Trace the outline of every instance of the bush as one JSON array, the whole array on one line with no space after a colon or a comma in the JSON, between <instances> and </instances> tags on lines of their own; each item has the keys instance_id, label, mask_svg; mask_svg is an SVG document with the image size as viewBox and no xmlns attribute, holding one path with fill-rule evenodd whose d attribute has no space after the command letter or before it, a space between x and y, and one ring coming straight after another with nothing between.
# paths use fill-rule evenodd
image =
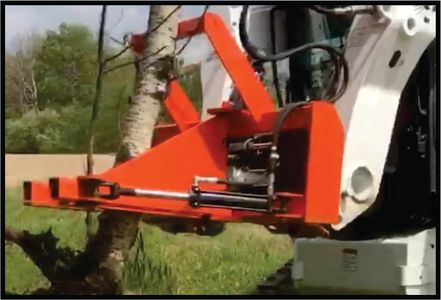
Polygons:
<instances>
[{"instance_id":1,"label":"bush","mask_svg":"<svg viewBox=\"0 0 441 300\"><path fill-rule=\"evenodd\" d=\"M6 152L19 154L58 153L86 153L87 149L92 103L86 104L82 102L62 106L55 106L38 111L33 111L25 114L20 117L6 120ZM99 106L95 129L95 142L94 153L109 153L117 151L121 141L120 122L128 108L128 97L131 93L133 79L130 71L117 73L117 72L103 81L103 91ZM198 111L200 111L202 94L201 89L199 69L196 69L195 74L181 78L180 82ZM173 122L164 109L159 116L159 123L169 123Z\"/></svg>"},{"instance_id":2,"label":"bush","mask_svg":"<svg viewBox=\"0 0 441 300\"><path fill-rule=\"evenodd\" d=\"M27 113L16 119L6 119L6 125L5 144L6 153L25 154L58 153L86 153L88 141L91 111L91 106L84 106L80 104L74 104L61 109L58 111L51 109L45 109L41 111ZM121 139L118 127L118 109L115 103L110 102L103 104L96 122L95 135L95 153L107 153L114 152L117 148Z\"/></svg>"},{"instance_id":3,"label":"bush","mask_svg":"<svg viewBox=\"0 0 441 300\"><path fill-rule=\"evenodd\" d=\"M62 133L62 129L64 126L64 120L56 110L46 109L39 112L33 111L26 113L19 118L6 120L5 136L6 142L5 148L7 153L48 153L57 151L57 145L61 145Z\"/></svg>"}]
</instances>

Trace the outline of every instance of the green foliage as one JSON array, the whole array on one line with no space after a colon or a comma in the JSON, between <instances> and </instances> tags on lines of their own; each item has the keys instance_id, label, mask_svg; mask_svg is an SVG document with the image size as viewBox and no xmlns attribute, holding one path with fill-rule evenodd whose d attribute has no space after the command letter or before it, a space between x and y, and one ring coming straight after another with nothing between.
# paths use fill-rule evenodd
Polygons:
<instances>
[{"instance_id":1,"label":"green foliage","mask_svg":"<svg viewBox=\"0 0 441 300\"><path fill-rule=\"evenodd\" d=\"M6 128L5 132L6 136L6 151L10 153L34 153L58 151L59 146L63 143L61 140L63 135L62 130L65 121L60 117L60 113L50 109L46 109L46 110L39 112L32 111L25 114L19 119L6 120Z\"/></svg>"},{"instance_id":2,"label":"green foliage","mask_svg":"<svg viewBox=\"0 0 441 300\"><path fill-rule=\"evenodd\" d=\"M5 72L6 74L4 82L5 84L5 114L6 118L15 118L20 116L21 110L21 105L19 87L19 82L16 76L12 76L17 72L18 65L17 67L17 60L15 55L5 54Z\"/></svg>"},{"instance_id":3,"label":"green foliage","mask_svg":"<svg viewBox=\"0 0 441 300\"><path fill-rule=\"evenodd\" d=\"M137 244L132 248L129 259L125 264L125 294L176 295L188 295L203 294L207 295L222 294L227 295L252 294L259 283L292 257L293 251L290 238L283 235L273 235L262 227L250 224L227 224L226 229L222 234L214 237L204 237L191 234L179 234L175 235L162 231L153 225L141 225ZM6 191L5 204L6 225L36 233L52 228L54 233L59 239L59 247L71 247L76 250L82 250L86 240L85 212L79 212L27 207L23 206L20 200L21 189L11 189ZM5 278L7 291L19 293L29 292L38 287L47 286L47 282L35 266L17 246L5 246L6 255Z\"/></svg>"},{"instance_id":4,"label":"green foliage","mask_svg":"<svg viewBox=\"0 0 441 300\"><path fill-rule=\"evenodd\" d=\"M6 143L5 147L7 153L72 153L79 152L86 147L88 129L86 119L88 114L88 109L77 105L71 105L58 111L48 108L41 111L32 111L22 115L19 119L6 120L6 127L5 131L6 137Z\"/></svg>"},{"instance_id":5,"label":"green foliage","mask_svg":"<svg viewBox=\"0 0 441 300\"><path fill-rule=\"evenodd\" d=\"M49 108L39 111L32 111L23 115L19 118L15 119L7 119L5 129L5 148L7 153L84 153L87 147L91 110L91 106L82 106L78 104L68 106L57 111ZM119 124L118 120L122 104L119 103L119 99L116 97L107 99L112 101L104 102L101 108L101 112L96 127L96 131L95 144L97 153L110 153L115 151L120 143ZM126 91L122 89L122 94Z\"/></svg>"},{"instance_id":6,"label":"green foliage","mask_svg":"<svg viewBox=\"0 0 441 300\"><path fill-rule=\"evenodd\" d=\"M5 90L6 118L17 117L22 113L32 110L33 107L36 107L37 101L37 93L35 81L35 53L40 45L40 36L36 34L29 34L26 36L18 35L14 38L13 42L17 48L15 53L5 53L5 67L6 75L4 80L5 86Z\"/></svg>"},{"instance_id":7,"label":"green foliage","mask_svg":"<svg viewBox=\"0 0 441 300\"><path fill-rule=\"evenodd\" d=\"M62 22L59 27L58 31L48 31L42 44L36 52L36 74L37 88L39 92L39 99L38 103L40 108L51 107L59 107L78 102L83 103L90 103L94 89L94 81L92 80L96 75L97 66L96 55L96 41L89 29L85 26L77 25L68 25Z\"/></svg>"},{"instance_id":8,"label":"green foliage","mask_svg":"<svg viewBox=\"0 0 441 300\"><path fill-rule=\"evenodd\" d=\"M86 153L92 110L92 100L94 96L97 67L96 54L97 40L87 27L62 23L56 31L47 31L43 37L36 37L29 42L33 57L35 62L33 71L38 92L38 110L26 113L17 91L20 79L14 76L14 69L24 61L18 51L14 54L8 54L6 58L6 152L13 153ZM103 79L103 86L95 128L95 153L111 153L117 150L121 140L120 123L128 108L128 97L132 94L135 77L133 66L126 66L105 75ZM192 65L180 79L180 83L199 111L202 100L199 65ZM133 57L129 54L122 56L111 62L111 66L131 61ZM162 110L159 123L168 123L172 122L166 111ZM120 50L105 47L105 58ZM183 68L181 63L179 68Z\"/></svg>"},{"instance_id":9,"label":"green foliage","mask_svg":"<svg viewBox=\"0 0 441 300\"><path fill-rule=\"evenodd\" d=\"M96 39L87 27L62 23L56 31L48 31L43 38L36 39L38 43L33 43L35 64L34 72L38 95L38 110L25 113L20 99L16 97L19 80L14 75L14 71L19 63L19 52L7 55L6 82L6 110L7 114L6 127L6 151L12 153L86 153L92 108L92 100L94 96L97 69L96 52L97 43ZM95 152L100 153L115 152L120 142L120 121L127 108L127 100L132 91L134 78L134 69L131 65L110 73L104 77L102 95L99 108L95 134ZM118 58L111 64L119 64L133 59L129 54ZM106 57L120 50L106 47L105 52Z\"/></svg>"}]
</instances>

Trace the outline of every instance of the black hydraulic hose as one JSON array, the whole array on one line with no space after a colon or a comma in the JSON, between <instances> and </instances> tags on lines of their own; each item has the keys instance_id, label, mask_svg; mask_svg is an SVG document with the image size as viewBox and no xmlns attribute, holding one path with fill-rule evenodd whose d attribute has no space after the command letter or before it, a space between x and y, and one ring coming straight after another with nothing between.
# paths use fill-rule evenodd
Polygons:
<instances>
[{"instance_id":1,"label":"black hydraulic hose","mask_svg":"<svg viewBox=\"0 0 441 300\"><path fill-rule=\"evenodd\" d=\"M339 78L338 74L341 67L343 68L343 82L336 94L329 101L334 102L342 96L346 90L349 79L349 68L342 52L338 49L326 43L308 43L301 46L277 53L271 55L266 53L251 43L246 30L249 6L244 5L240 18L239 27L239 33L240 39L244 48L252 58L265 62L266 61L276 61L281 60L310 49L315 48L321 49L327 51L330 55L335 65L336 79Z\"/></svg>"},{"instance_id":2,"label":"black hydraulic hose","mask_svg":"<svg viewBox=\"0 0 441 300\"><path fill-rule=\"evenodd\" d=\"M286 103L286 101L282 97L280 86L278 78L278 69L277 62L273 60L272 64L273 82L275 89L279 107L283 107ZM275 23L275 19L274 17L276 9L277 10L281 8L277 6L273 8L272 8L270 12L270 31L271 35L272 53L275 54L276 52L276 40Z\"/></svg>"},{"instance_id":3,"label":"black hydraulic hose","mask_svg":"<svg viewBox=\"0 0 441 300\"><path fill-rule=\"evenodd\" d=\"M287 104L281 111L279 111L276 117L273 133L270 153L269 160L268 183L267 191L268 197L270 201L270 208L272 208L272 204L275 199L275 172L279 161L278 146L279 135L285 120L295 109L308 104L308 101L300 101Z\"/></svg>"},{"instance_id":4,"label":"black hydraulic hose","mask_svg":"<svg viewBox=\"0 0 441 300\"><path fill-rule=\"evenodd\" d=\"M302 106L304 106L310 103L309 101L297 101L299 102L295 102L287 104L277 115L273 131L272 141L272 145L271 148L273 149L277 149L279 135L285 120L290 114L292 112L296 109Z\"/></svg>"}]
</instances>

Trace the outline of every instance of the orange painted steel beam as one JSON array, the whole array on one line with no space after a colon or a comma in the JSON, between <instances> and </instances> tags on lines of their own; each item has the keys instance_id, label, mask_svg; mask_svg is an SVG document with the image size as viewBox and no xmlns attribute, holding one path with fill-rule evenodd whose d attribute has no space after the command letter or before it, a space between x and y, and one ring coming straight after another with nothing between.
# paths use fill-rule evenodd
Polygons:
<instances>
[{"instance_id":1,"label":"orange painted steel beam","mask_svg":"<svg viewBox=\"0 0 441 300\"><path fill-rule=\"evenodd\" d=\"M201 19L199 18L181 22L178 28L178 38L182 38L197 34L205 33L213 48L238 91L246 105L247 109L251 114L254 121L259 121L263 114L270 112L275 111L275 107L271 98L267 92L262 82L256 79L255 71L250 64L247 58L238 46L233 36L222 20L220 16L212 13L206 13Z\"/></svg>"},{"instance_id":2,"label":"orange painted steel beam","mask_svg":"<svg viewBox=\"0 0 441 300\"><path fill-rule=\"evenodd\" d=\"M246 116L233 115L217 116L170 138L166 141L154 147L140 156L98 175L93 177L112 182L117 182L124 187L140 188L178 192L187 192L192 183L193 176L197 175L223 178L227 172L225 138L242 135L235 126L227 126L247 121ZM272 223L289 220L296 221L301 219L307 222L322 223L336 223L338 216L339 194L339 183L341 171L341 159L343 147L343 130L337 114L331 104L316 102L295 111L287 118L283 131L302 129L308 132L308 155L305 161L305 171L298 175L306 177L304 190L292 196L285 213L279 213L272 216ZM81 196L77 179L68 179L60 178L58 184L58 195L52 198L48 197L50 188L47 184L32 182L32 187L25 189L27 205L81 209L115 209L161 215L170 215L193 218L200 218L206 216L214 220L230 221L253 220L258 223L269 220L266 213L237 210L226 208L192 208L187 201L180 200L122 196L114 201ZM250 123L242 129L247 133L261 133L259 124ZM262 124L270 129L275 117L273 112L265 122L269 125ZM222 190L224 186L213 185L206 187L215 190ZM329 134L330 128L334 134Z\"/></svg>"},{"instance_id":3,"label":"orange painted steel beam","mask_svg":"<svg viewBox=\"0 0 441 300\"><path fill-rule=\"evenodd\" d=\"M164 104L169 113L171 117L175 122L180 131L183 131L191 127L199 122L199 116L197 112L191 102L188 98L185 92L176 80L172 80L169 84L167 97L164 102Z\"/></svg>"}]
</instances>

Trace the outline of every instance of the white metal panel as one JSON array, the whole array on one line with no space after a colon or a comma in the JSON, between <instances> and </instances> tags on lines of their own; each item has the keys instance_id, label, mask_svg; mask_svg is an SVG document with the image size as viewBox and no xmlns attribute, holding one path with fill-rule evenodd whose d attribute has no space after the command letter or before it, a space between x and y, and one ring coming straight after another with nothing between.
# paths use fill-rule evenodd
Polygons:
<instances>
[{"instance_id":1,"label":"white metal panel","mask_svg":"<svg viewBox=\"0 0 441 300\"><path fill-rule=\"evenodd\" d=\"M306 288L366 290L372 290L395 294L400 293L400 269L397 265L397 261L405 261L406 251L404 244L395 244L390 247L385 247L370 243L352 242L342 242L323 240L318 240L301 241L297 241L295 250L296 260L303 262L303 278L298 284L299 289ZM354 251L354 255L345 253L345 248Z\"/></svg>"},{"instance_id":2,"label":"white metal panel","mask_svg":"<svg viewBox=\"0 0 441 300\"><path fill-rule=\"evenodd\" d=\"M228 99L232 91L232 82L218 58L213 53L207 61L201 61L201 73L202 95L203 99L202 106L201 120L205 120L211 117L207 112L208 109L213 108L220 107L222 102L223 101ZM223 20L237 41L239 41L238 28L241 7L237 6L224 6L221 5L212 7L210 11L217 14L222 17ZM239 42L238 43L239 47L242 48Z\"/></svg>"},{"instance_id":3,"label":"white metal panel","mask_svg":"<svg viewBox=\"0 0 441 300\"><path fill-rule=\"evenodd\" d=\"M350 68L350 79L348 90L335 105L342 121L345 132L345 142L341 186L341 223L333 225L335 231L344 227L372 205L377 196L383 173L401 93L406 82L426 47L436 37L435 11L427 10L422 6L399 5L395 6L381 6L381 14L376 16L364 15L355 17L347 41L345 54ZM216 57L211 60L202 63L201 72L203 95L203 120L210 117L206 112L207 108L218 107L231 96L233 86L231 80ZM269 11L273 6L250 6L249 35L256 45L268 49L270 39L269 22ZM241 6L214 6L212 11L219 14L229 27L240 48L241 46L238 30ZM353 183L354 171L363 169L361 182L367 183L366 187L360 188ZM396 51L400 51L401 55L395 67L389 67L390 60ZM281 27L284 23L278 23Z\"/></svg>"},{"instance_id":4,"label":"white metal panel","mask_svg":"<svg viewBox=\"0 0 441 300\"><path fill-rule=\"evenodd\" d=\"M435 15L434 11L410 5L401 5L397 6L383 6L383 16L375 18L369 15L356 16L348 37L345 54L350 68L350 81L347 92L336 104L336 108L344 125L345 133L345 142L341 188L342 199L341 212L341 222L333 226L335 230L341 229L353 220L364 211L375 201L383 173L401 93L410 75L422 54L429 44L436 37ZM352 182L354 171L362 167L367 173L366 182L372 180L370 184L359 192ZM398 50L401 54L395 66L389 67L391 59Z\"/></svg>"},{"instance_id":5,"label":"white metal panel","mask_svg":"<svg viewBox=\"0 0 441 300\"><path fill-rule=\"evenodd\" d=\"M435 228L405 237L380 240L356 241L339 241L323 239L296 239L295 244L295 262L292 270L294 279L298 290L320 290L324 293L328 291L343 291L350 293L373 294L377 293L392 294L434 294L436 278L435 266L436 250L430 246L435 244Z\"/></svg>"}]
</instances>

